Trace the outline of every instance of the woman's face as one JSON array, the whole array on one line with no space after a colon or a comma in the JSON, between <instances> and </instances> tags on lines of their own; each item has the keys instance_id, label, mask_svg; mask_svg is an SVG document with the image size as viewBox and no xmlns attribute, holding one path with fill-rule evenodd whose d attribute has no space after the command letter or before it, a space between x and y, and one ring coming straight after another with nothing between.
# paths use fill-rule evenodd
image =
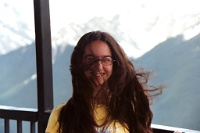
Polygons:
<instances>
[{"instance_id":1,"label":"woman's face","mask_svg":"<svg viewBox=\"0 0 200 133\"><path fill-rule=\"evenodd\" d=\"M89 81L92 83L93 87L98 88L105 84L106 86L107 81L110 77L112 73L113 67L113 61L110 48L109 47L105 42L98 40L97 40L86 46L84 53L83 62L88 68L86 69L85 74Z\"/></svg>"}]
</instances>

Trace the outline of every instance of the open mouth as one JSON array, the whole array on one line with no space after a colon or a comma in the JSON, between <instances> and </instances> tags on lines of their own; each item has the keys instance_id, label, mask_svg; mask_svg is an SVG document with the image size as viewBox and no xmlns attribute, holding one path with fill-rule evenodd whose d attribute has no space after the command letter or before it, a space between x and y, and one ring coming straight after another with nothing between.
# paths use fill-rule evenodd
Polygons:
<instances>
[{"instance_id":1,"label":"open mouth","mask_svg":"<svg viewBox=\"0 0 200 133\"><path fill-rule=\"evenodd\" d=\"M96 74L96 77L102 77L102 75L100 74Z\"/></svg>"},{"instance_id":2,"label":"open mouth","mask_svg":"<svg viewBox=\"0 0 200 133\"><path fill-rule=\"evenodd\" d=\"M92 73L93 76L98 77L98 78L103 76L103 73Z\"/></svg>"}]
</instances>

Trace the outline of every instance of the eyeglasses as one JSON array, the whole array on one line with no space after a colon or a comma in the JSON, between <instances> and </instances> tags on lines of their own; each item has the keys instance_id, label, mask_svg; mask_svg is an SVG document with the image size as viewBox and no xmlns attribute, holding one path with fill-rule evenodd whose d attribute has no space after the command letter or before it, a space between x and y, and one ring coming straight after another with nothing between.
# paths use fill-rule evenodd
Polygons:
<instances>
[{"instance_id":1,"label":"eyeglasses","mask_svg":"<svg viewBox=\"0 0 200 133\"><path fill-rule=\"evenodd\" d=\"M112 61L116 61L114 60L113 60L111 56L104 56L100 58L99 58L92 56L87 56L85 59L85 63L89 65L96 66L94 65L98 65L98 62L101 61L101 63L103 66L107 66L112 64L114 62Z\"/></svg>"}]
</instances>

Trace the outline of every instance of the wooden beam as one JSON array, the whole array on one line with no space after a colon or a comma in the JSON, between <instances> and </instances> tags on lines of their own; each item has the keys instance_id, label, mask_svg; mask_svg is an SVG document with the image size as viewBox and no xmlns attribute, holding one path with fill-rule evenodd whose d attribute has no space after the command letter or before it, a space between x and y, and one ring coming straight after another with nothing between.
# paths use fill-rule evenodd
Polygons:
<instances>
[{"instance_id":1,"label":"wooden beam","mask_svg":"<svg viewBox=\"0 0 200 133\"><path fill-rule=\"evenodd\" d=\"M50 21L49 0L34 0L34 8L35 28L35 34L36 48L37 76L37 80L38 100L38 133L44 133L44 131L46 127L46 119L44 119L44 113L49 110L53 109L53 87L52 66L52 62L51 41L51 36Z\"/></svg>"}]
</instances>

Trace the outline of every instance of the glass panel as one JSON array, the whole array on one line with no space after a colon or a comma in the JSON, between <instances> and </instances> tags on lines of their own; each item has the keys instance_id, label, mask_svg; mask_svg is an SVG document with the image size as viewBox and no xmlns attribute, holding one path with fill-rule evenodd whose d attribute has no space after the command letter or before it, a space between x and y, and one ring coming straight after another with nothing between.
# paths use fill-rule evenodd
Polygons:
<instances>
[{"instance_id":1,"label":"glass panel","mask_svg":"<svg viewBox=\"0 0 200 133\"><path fill-rule=\"evenodd\" d=\"M1 72L0 79L0 105L6 105L11 106L24 107L37 108L37 101L36 68L36 60L34 36L34 23L33 4L33 0L17 0L19 1L13 0L1 0L0 3L0 45L0 74Z\"/></svg>"},{"instance_id":2,"label":"glass panel","mask_svg":"<svg viewBox=\"0 0 200 133\"><path fill-rule=\"evenodd\" d=\"M127 0L102 0L98 2L93 0L51 0L50 3L52 39L54 87L54 104L57 105L69 99L72 93L71 80L69 69L70 56L74 45L75 45L80 37L85 33L92 30L100 30L109 32L117 39L131 60L133 60L137 68L141 66L148 70L155 71L155 75L153 75L151 83L156 85L161 84L169 85L168 86L161 95L156 98L152 106L151 106L154 114L153 123L171 126L200 130L199 124L200 120L199 115L200 105L198 102L200 99L199 95L200 91L200 74L199 72L200 64L199 60L200 56L200 39L199 35L200 27L200 14L199 1L197 0L184 1L176 0L167 0L163 1L155 0L150 1L146 0L139 1Z\"/></svg>"},{"instance_id":3,"label":"glass panel","mask_svg":"<svg viewBox=\"0 0 200 133\"><path fill-rule=\"evenodd\" d=\"M4 120L2 119L0 119L0 132L4 133L2 132L4 132Z\"/></svg>"}]
</instances>

